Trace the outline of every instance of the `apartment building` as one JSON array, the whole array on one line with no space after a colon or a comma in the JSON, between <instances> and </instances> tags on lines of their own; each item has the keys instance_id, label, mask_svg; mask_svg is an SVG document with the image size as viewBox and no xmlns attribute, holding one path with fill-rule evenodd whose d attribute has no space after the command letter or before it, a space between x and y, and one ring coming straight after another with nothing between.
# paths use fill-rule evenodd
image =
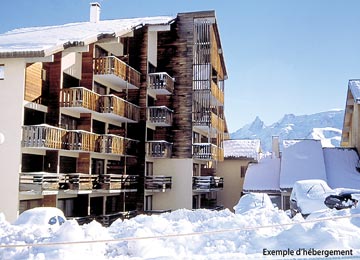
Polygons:
<instances>
[{"instance_id":1,"label":"apartment building","mask_svg":"<svg viewBox=\"0 0 360 260\"><path fill-rule=\"evenodd\" d=\"M104 216L134 210L154 212L184 208L216 207L217 192L223 188L223 178L217 176L217 163L223 160L223 139L227 134L224 112L224 85L227 75L220 38L214 11L180 13L174 17L168 16L113 20L100 20L100 4L92 3L90 9L90 21L54 26L19 29L0 35L0 134L0 176L6 183L1 191L0 210L5 213L7 219L14 220L21 211L38 206L54 206L62 209L67 217Z\"/></svg>"}]
</instances>

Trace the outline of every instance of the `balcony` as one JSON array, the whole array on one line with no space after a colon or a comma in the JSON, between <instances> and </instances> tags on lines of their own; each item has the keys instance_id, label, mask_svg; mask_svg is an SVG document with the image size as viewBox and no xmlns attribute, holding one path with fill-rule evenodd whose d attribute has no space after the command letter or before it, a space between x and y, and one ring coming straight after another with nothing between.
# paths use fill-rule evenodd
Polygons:
<instances>
[{"instance_id":1,"label":"balcony","mask_svg":"<svg viewBox=\"0 0 360 260\"><path fill-rule=\"evenodd\" d=\"M209 143L194 143L193 146L193 157L194 159L205 160L218 160L219 158L219 149L216 145Z\"/></svg>"},{"instance_id":2,"label":"balcony","mask_svg":"<svg viewBox=\"0 0 360 260\"><path fill-rule=\"evenodd\" d=\"M140 85L140 73L116 57L114 56L110 56L106 57L94 58L94 80L104 85L112 88L117 91L128 88L129 89L137 89Z\"/></svg>"},{"instance_id":3,"label":"balcony","mask_svg":"<svg viewBox=\"0 0 360 260\"><path fill-rule=\"evenodd\" d=\"M140 108L137 106L125 100L114 95L100 95L92 91L82 87L76 87L70 88L62 89L60 93L60 107L65 111L75 112L80 113L96 113L98 117L103 117L109 119L124 122L134 123L139 121L140 113Z\"/></svg>"},{"instance_id":4,"label":"balcony","mask_svg":"<svg viewBox=\"0 0 360 260\"><path fill-rule=\"evenodd\" d=\"M157 140L159 141L147 141L146 144L146 155L153 158L160 158L158 159L165 158L171 158L172 150L172 143L162 140Z\"/></svg>"},{"instance_id":5,"label":"balcony","mask_svg":"<svg viewBox=\"0 0 360 260\"><path fill-rule=\"evenodd\" d=\"M99 98L99 112L106 116L115 120L121 118L121 121L133 123L134 122L138 122L140 117L140 107L137 106L125 100L114 95L104 95Z\"/></svg>"},{"instance_id":6,"label":"balcony","mask_svg":"<svg viewBox=\"0 0 360 260\"><path fill-rule=\"evenodd\" d=\"M105 135L101 135L81 130L67 130L43 124L44 125L33 125L23 126L22 148L40 148L50 150L54 149L59 150L66 150L84 152L96 152L106 154L111 154L123 156L127 155L132 156L136 156L137 152L137 145L138 141L120 136L107 134Z\"/></svg>"},{"instance_id":7,"label":"balcony","mask_svg":"<svg viewBox=\"0 0 360 260\"><path fill-rule=\"evenodd\" d=\"M28 173L30 172L26 173L20 173L19 187L19 191L22 192L38 194L45 195L53 194L57 194L59 189L59 175L55 173L39 172L34 172Z\"/></svg>"},{"instance_id":8,"label":"balcony","mask_svg":"<svg viewBox=\"0 0 360 260\"><path fill-rule=\"evenodd\" d=\"M62 149L64 145L65 141L66 134L66 130L45 124L39 125L31 125L23 126L22 139L22 147L31 148L56 149Z\"/></svg>"},{"instance_id":9,"label":"balcony","mask_svg":"<svg viewBox=\"0 0 360 260\"><path fill-rule=\"evenodd\" d=\"M208 192L222 190L224 182L223 177L213 176L194 176L193 179L193 191L196 192Z\"/></svg>"},{"instance_id":10,"label":"balcony","mask_svg":"<svg viewBox=\"0 0 360 260\"><path fill-rule=\"evenodd\" d=\"M125 138L120 136L114 135L103 135L101 136L100 145L100 152L103 153L114 154L121 155L125 155L126 151L125 150Z\"/></svg>"},{"instance_id":11,"label":"balcony","mask_svg":"<svg viewBox=\"0 0 360 260\"><path fill-rule=\"evenodd\" d=\"M66 145L66 149L69 150L76 151L91 152L95 152L97 142L100 136L100 135L85 131L81 130L69 130L67 132Z\"/></svg>"},{"instance_id":12,"label":"balcony","mask_svg":"<svg viewBox=\"0 0 360 260\"><path fill-rule=\"evenodd\" d=\"M173 119L173 110L170 109L165 106L152 106L147 108L147 123L155 127L159 126L160 127L167 127L172 125Z\"/></svg>"},{"instance_id":13,"label":"balcony","mask_svg":"<svg viewBox=\"0 0 360 260\"><path fill-rule=\"evenodd\" d=\"M99 181L98 179L100 189L103 190L110 192L113 191L119 192L117 191L128 191L135 192L137 191L138 177L139 176L134 175L130 175L110 174L101 174L103 175L99 175Z\"/></svg>"},{"instance_id":14,"label":"balcony","mask_svg":"<svg viewBox=\"0 0 360 260\"><path fill-rule=\"evenodd\" d=\"M147 191L158 192L164 192L171 188L172 186L172 177L168 176L152 175L154 176L145 176L145 188Z\"/></svg>"},{"instance_id":15,"label":"balcony","mask_svg":"<svg viewBox=\"0 0 360 260\"><path fill-rule=\"evenodd\" d=\"M224 103L224 91L218 87L218 86L215 82L211 81L211 90L212 100L211 104L214 105L223 105Z\"/></svg>"},{"instance_id":16,"label":"balcony","mask_svg":"<svg viewBox=\"0 0 360 260\"><path fill-rule=\"evenodd\" d=\"M97 110L97 106L100 95L92 91L82 87L76 87L72 88L69 88L61 89L60 94L60 107L67 108L71 108L72 111L75 111L81 113L88 113L92 111L96 111Z\"/></svg>"},{"instance_id":17,"label":"balcony","mask_svg":"<svg viewBox=\"0 0 360 260\"><path fill-rule=\"evenodd\" d=\"M79 193L91 193L91 192L93 188L93 183L94 179L96 176L88 174L80 173L67 173L69 174L65 174L61 175L63 176L60 180L60 189L72 193L72 192Z\"/></svg>"},{"instance_id":18,"label":"balcony","mask_svg":"<svg viewBox=\"0 0 360 260\"><path fill-rule=\"evenodd\" d=\"M199 113L193 113L193 122L194 128L195 128L199 131L206 132L206 133L212 130L217 131L223 133L225 129L225 121L217 115L211 111L207 111L203 113L197 112Z\"/></svg>"},{"instance_id":19,"label":"balcony","mask_svg":"<svg viewBox=\"0 0 360 260\"><path fill-rule=\"evenodd\" d=\"M148 88L150 92L155 94L156 95L170 95L173 93L174 89L174 82L175 82L174 78L170 77L166 72L161 72L157 73L150 73L148 74L149 80Z\"/></svg>"}]
</instances>

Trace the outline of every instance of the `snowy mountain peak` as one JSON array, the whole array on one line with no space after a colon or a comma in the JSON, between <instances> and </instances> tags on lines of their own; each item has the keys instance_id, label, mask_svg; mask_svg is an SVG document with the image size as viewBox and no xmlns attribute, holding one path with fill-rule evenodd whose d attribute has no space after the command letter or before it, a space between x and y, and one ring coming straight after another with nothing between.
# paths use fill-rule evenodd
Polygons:
<instances>
[{"instance_id":1,"label":"snowy mountain peak","mask_svg":"<svg viewBox=\"0 0 360 260\"><path fill-rule=\"evenodd\" d=\"M264 123L257 115L255 119L253 122L252 122L249 128L250 131L258 131L264 128Z\"/></svg>"},{"instance_id":2,"label":"snowy mountain peak","mask_svg":"<svg viewBox=\"0 0 360 260\"><path fill-rule=\"evenodd\" d=\"M322 112L309 115L302 115L286 114L278 121L267 127L262 120L258 116L250 125L249 123L230 135L232 139L260 139L263 152L271 151L271 142L272 136L279 136L280 140L291 139L302 139L309 138L321 140L324 147L335 146L339 146L340 144L342 124L343 124L344 110L329 110L331 111Z\"/></svg>"}]
</instances>

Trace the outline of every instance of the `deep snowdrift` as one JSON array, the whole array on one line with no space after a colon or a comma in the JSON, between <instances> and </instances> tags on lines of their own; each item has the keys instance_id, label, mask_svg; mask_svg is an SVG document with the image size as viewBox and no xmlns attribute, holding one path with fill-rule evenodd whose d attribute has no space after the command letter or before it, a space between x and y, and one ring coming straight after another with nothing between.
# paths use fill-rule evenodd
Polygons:
<instances>
[{"instance_id":1,"label":"deep snowdrift","mask_svg":"<svg viewBox=\"0 0 360 260\"><path fill-rule=\"evenodd\" d=\"M251 208L241 214L234 214L227 210L220 211L198 210L194 211L186 210L178 210L171 213L150 216L140 215L132 219L123 221L117 220L110 228L105 228L96 222L81 226L74 221L68 221L60 227L59 231L51 232L46 227L41 228L34 226L15 226L8 223L0 214L0 259L151 259L256 259L261 258L274 259L283 259L283 256L263 256L263 250L296 250L300 248L320 250L352 249L352 255L360 255L360 241L358 237L360 230L360 209L342 210L328 210L321 214L311 215L305 221L300 215L291 220L285 212L271 207ZM68 245L64 244L20 247L11 247L15 245L86 241L95 241L104 240L97 243L80 243ZM352 216L333 220L328 220L334 217L348 216ZM298 257L309 257L302 254ZM327 219L319 221L319 217ZM106 240L116 240L111 242Z\"/></svg>"}]
</instances>

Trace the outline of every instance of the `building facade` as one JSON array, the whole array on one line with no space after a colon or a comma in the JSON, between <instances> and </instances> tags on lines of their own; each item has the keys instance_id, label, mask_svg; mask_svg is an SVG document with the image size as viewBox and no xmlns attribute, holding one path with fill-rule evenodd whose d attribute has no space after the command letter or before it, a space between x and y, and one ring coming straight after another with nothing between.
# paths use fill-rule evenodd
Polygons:
<instances>
[{"instance_id":1,"label":"building facade","mask_svg":"<svg viewBox=\"0 0 360 260\"><path fill-rule=\"evenodd\" d=\"M261 155L261 144L259 139L252 140L224 140L224 161L218 164L218 168L219 176L226 180L224 184L224 189L218 192L218 204L222 205L224 208L228 208L229 210L234 211L233 207L237 204L239 200L243 193L243 190L245 177L249 164L253 163L257 163L260 159Z\"/></svg>"},{"instance_id":2,"label":"building facade","mask_svg":"<svg viewBox=\"0 0 360 260\"><path fill-rule=\"evenodd\" d=\"M0 110L0 157L4 159L0 167L0 174L7 184L0 197L0 210L6 214L7 219L14 220L19 212L38 206L54 206L62 209L67 217L106 216L132 210L146 211L150 212L186 208L214 207L217 203L217 191L223 188L223 178L217 176L217 163L223 160L223 140L227 133L224 112L224 84L227 74L214 11L181 13L174 17L159 17L102 21L99 16L100 4L91 4L90 21L59 26L21 29L0 35Z\"/></svg>"}]
</instances>

